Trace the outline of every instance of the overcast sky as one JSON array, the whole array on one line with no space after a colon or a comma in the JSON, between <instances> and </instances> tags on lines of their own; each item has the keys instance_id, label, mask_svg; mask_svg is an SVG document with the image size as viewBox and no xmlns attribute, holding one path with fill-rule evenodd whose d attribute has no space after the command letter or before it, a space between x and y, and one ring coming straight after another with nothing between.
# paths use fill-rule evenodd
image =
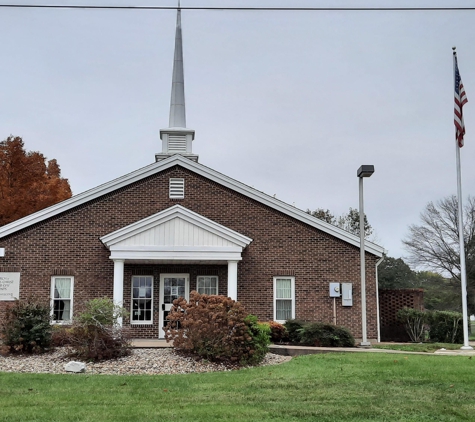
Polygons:
<instances>
[{"instance_id":1,"label":"overcast sky","mask_svg":"<svg viewBox=\"0 0 475 422\"><path fill-rule=\"evenodd\" d=\"M453 115L453 77L452 46L457 46L460 71L469 101L464 110L467 133L462 151L462 181L464 198L475 191L475 11L204 11L182 10L187 126L197 131L192 151L200 156L199 162L301 209L329 208L336 216L358 206L358 166L373 163L376 173L365 181L365 211L381 245L394 257L407 256L401 242L427 203L456 193L455 149ZM27 150L35 150L57 160L75 195L154 162L154 154L161 151L159 130L168 126L176 13L172 10L70 10L1 8L0 19L3 35L0 45L1 65L0 137L22 136ZM344 1L276 0L182 0L181 6L323 7L416 6L474 6L471 0ZM78 1L73 4L131 5L133 1ZM176 6L175 1L142 1L139 5ZM27 0L0 4L26 4ZM43 4L62 4L49 0Z\"/></svg>"}]
</instances>

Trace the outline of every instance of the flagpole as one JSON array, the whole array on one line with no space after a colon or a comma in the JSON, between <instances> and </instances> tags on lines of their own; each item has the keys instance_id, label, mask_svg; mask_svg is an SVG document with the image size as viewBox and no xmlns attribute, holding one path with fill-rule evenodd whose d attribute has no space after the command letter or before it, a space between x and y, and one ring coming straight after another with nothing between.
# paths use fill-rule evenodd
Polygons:
<instances>
[{"instance_id":1,"label":"flagpole","mask_svg":"<svg viewBox=\"0 0 475 422\"><path fill-rule=\"evenodd\" d=\"M461 350L471 350L474 348L469 345L468 319L467 300L466 266L465 257L463 213L461 177L461 169L460 148L457 136L457 127L456 130L455 144L456 152L456 161L457 181L458 215L459 238L460 260L462 302L463 324L464 344L461 348ZM457 64L455 47L453 47L454 86L456 83L456 68Z\"/></svg>"}]
</instances>

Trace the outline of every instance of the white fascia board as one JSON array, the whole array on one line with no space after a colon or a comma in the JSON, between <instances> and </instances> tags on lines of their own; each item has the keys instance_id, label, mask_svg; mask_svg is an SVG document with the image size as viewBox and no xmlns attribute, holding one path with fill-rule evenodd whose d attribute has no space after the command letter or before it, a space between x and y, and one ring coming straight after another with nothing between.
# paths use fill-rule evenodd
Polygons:
<instances>
[{"instance_id":1,"label":"white fascia board","mask_svg":"<svg viewBox=\"0 0 475 422\"><path fill-rule=\"evenodd\" d=\"M111 252L149 252L153 253L172 252L170 253L187 252L185 253L191 252L195 253L197 252L202 253L200 252L208 253L206 252L219 253L223 252L226 253L242 253L242 247L236 247L206 246L140 246L112 246L110 249Z\"/></svg>"},{"instance_id":2,"label":"white fascia board","mask_svg":"<svg viewBox=\"0 0 475 422\"><path fill-rule=\"evenodd\" d=\"M166 159L152 164L80 194L76 195L69 199L6 225L0 228L0 238L37 223L123 187L167 169L177 164L189 170L205 177L270 207L294 218L355 246L359 246L359 237L337 227L316 218L307 213L242 183L235 180L201 164L176 154ZM365 250L377 256L381 257L385 251L384 248L371 242L365 242Z\"/></svg>"},{"instance_id":3,"label":"white fascia board","mask_svg":"<svg viewBox=\"0 0 475 422\"><path fill-rule=\"evenodd\" d=\"M213 251L163 251L159 252L155 251L149 251L129 250L127 251L111 251L110 259L114 260L116 259L127 260L170 261L242 261L241 252Z\"/></svg>"},{"instance_id":4,"label":"white fascia board","mask_svg":"<svg viewBox=\"0 0 475 422\"><path fill-rule=\"evenodd\" d=\"M175 218L179 218L191 224L201 228L240 246L242 249L252 243L252 239L215 222L180 205L175 205L171 207L116 231L106 235L100 238L104 245L110 248L115 244L135 235L162 224Z\"/></svg>"}]
</instances>

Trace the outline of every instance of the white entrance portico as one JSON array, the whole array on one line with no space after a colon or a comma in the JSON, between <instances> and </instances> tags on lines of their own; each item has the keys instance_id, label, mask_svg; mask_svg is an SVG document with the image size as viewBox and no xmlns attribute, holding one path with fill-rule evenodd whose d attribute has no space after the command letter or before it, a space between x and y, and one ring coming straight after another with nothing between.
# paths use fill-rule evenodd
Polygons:
<instances>
[{"instance_id":1,"label":"white entrance portico","mask_svg":"<svg viewBox=\"0 0 475 422\"><path fill-rule=\"evenodd\" d=\"M237 301L238 262L242 260L241 251L251 243L252 239L215 222L180 205L176 205L104 236L100 240L110 251L110 258L114 263L113 299L116 304L123 304L124 276L124 265L129 263L134 264L220 264L227 263L228 271L227 295Z\"/></svg>"}]
</instances>

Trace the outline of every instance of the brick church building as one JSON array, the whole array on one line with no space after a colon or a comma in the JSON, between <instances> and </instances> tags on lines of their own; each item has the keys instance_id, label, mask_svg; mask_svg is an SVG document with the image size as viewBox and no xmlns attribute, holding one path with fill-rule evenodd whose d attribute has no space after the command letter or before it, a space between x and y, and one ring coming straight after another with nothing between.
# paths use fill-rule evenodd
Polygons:
<instances>
[{"instance_id":1,"label":"brick church building","mask_svg":"<svg viewBox=\"0 0 475 422\"><path fill-rule=\"evenodd\" d=\"M160 131L162 151L156 154L154 163L0 228L0 312L15 297L26 298L31 295L51 301L54 323L68 324L85 300L107 296L122 304L131 314L120 323L131 327L134 338L163 338L163 325L173 300L194 290L201 293L226 295L242 303L248 311L263 321L275 320L281 322L293 318L331 323L346 327L359 339L362 335L359 237L318 219L296 208L201 164L192 149L195 133L186 127L180 9L178 10L169 127ZM383 247L366 242L366 291L368 340L377 341L379 337L377 285L377 266L382 259ZM330 297L330 283L341 283L346 289L339 298Z\"/></svg>"}]
</instances>

